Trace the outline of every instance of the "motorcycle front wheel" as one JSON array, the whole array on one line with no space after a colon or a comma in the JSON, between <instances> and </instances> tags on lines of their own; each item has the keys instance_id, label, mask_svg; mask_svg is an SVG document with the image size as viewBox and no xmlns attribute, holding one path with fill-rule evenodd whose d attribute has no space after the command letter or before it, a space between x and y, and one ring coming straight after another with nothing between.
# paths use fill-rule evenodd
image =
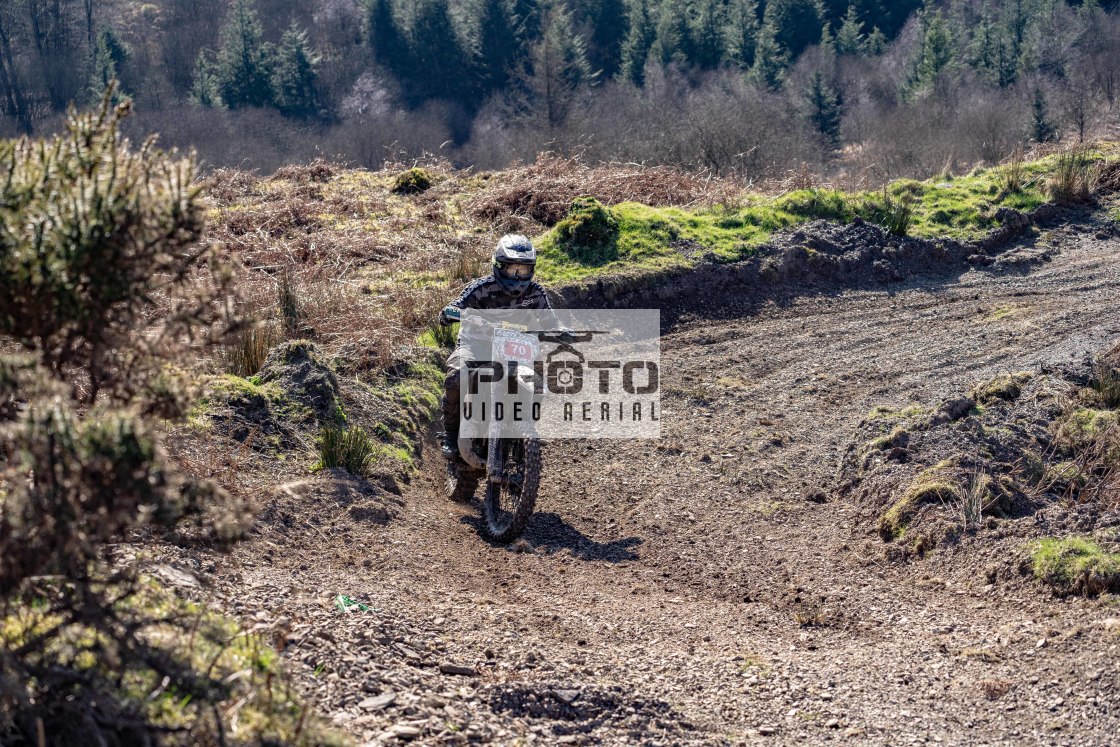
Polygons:
<instances>
[{"instance_id":1,"label":"motorcycle front wheel","mask_svg":"<svg viewBox=\"0 0 1120 747\"><path fill-rule=\"evenodd\" d=\"M483 505L484 523L487 536L496 542L509 543L521 535L533 513L539 485L541 470L540 442L536 439L502 439L497 443L501 451L502 476L501 481L487 481Z\"/></svg>"}]
</instances>

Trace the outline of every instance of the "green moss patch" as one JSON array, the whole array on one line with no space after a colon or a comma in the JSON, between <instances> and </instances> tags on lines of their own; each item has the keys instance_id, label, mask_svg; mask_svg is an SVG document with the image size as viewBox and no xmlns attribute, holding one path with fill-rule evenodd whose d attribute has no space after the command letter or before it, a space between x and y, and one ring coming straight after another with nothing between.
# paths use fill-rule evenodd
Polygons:
<instances>
[{"instance_id":1,"label":"green moss patch","mask_svg":"<svg viewBox=\"0 0 1120 747\"><path fill-rule=\"evenodd\" d=\"M878 529L881 537L885 540L900 538L922 505L935 502L948 502L957 496L956 464L950 460L946 460L920 472L902 495L880 518Z\"/></svg>"},{"instance_id":2,"label":"green moss patch","mask_svg":"<svg viewBox=\"0 0 1120 747\"><path fill-rule=\"evenodd\" d=\"M426 169L413 167L397 175L394 179L391 189L394 194L416 194L428 190L433 184L432 175Z\"/></svg>"},{"instance_id":3,"label":"green moss patch","mask_svg":"<svg viewBox=\"0 0 1120 747\"><path fill-rule=\"evenodd\" d=\"M1088 407L1077 407L1057 424L1057 437L1060 442L1072 449L1079 451L1096 448L1103 448L1111 459L1120 462L1120 412L1112 410L1096 409Z\"/></svg>"},{"instance_id":4,"label":"green moss patch","mask_svg":"<svg viewBox=\"0 0 1120 747\"><path fill-rule=\"evenodd\" d=\"M1031 566L1035 576L1049 585L1059 594L1082 594L1092 596L1107 591L1120 593L1120 553L1103 551L1093 539L1081 537L1071 537L1063 539L1047 538L1035 543L1031 552Z\"/></svg>"},{"instance_id":5,"label":"green moss patch","mask_svg":"<svg viewBox=\"0 0 1120 747\"><path fill-rule=\"evenodd\" d=\"M989 381L974 387L970 392L970 397L979 404L990 404L999 400L1011 401L1017 399L1021 393L1022 387L1031 377L1031 372L1018 372L1011 374L1002 374Z\"/></svg>"},{"instance_id":6,"label":"green moss patch","mask_svg":"<svg viewBox=\"0 0 1120 747\"><path fill-rule=\"evenodd\" d=\"M604 264L618 258L617 244L619 233L619 223L610 210L593 197L580 197L573 201L565 218L557 224L554 230L556 247L560 249L571 259L583 265L595 266Z\"/></svg>"}]
</instances>

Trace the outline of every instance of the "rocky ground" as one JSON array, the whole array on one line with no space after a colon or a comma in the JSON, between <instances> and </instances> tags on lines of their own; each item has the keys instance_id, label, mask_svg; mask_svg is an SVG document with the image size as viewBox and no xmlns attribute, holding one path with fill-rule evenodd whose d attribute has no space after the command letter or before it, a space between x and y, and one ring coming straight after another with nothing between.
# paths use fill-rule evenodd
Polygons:
<instances>
[{"instance_id":1,"label":"rocky ground","mask_svg":"<svg viewBox=\"0 0 1120 747\"><path fill-rule=\"evenodd\" d=\"M214 600L268 631L315 704L358 743L638 744L841 743L880 744L1110 744L1120 728L1120 616L1114 596L1058 598L1018 569L1026 540L1046 530L1031 517L997 519L918 556L893 554L862 504L842 492L844 458L873 408L935 407L998 375L1077 361L1120 338L1120 239L1112 223L1054 227L987 261L915 269L759 296L729 290L670 314L662 351L665 382L661 441L548 443L539 507L523 540L508 548L487 543L479 533L478 508L446 500L441 458L429 438L416 477L370 521L348 510L356 500L370 502L371 490L335 473L306 479L279 489L254 538L228 557L184 555L179 561L212 581ZM342 593L357 603L345 611L333 600Z\"/></svg>"}]
</instances>

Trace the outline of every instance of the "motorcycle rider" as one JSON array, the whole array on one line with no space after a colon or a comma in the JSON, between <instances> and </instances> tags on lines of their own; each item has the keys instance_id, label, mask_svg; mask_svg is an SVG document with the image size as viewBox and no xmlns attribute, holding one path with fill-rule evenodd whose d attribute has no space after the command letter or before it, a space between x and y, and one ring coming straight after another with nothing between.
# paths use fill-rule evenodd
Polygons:
<instances>
[{"instance_id":1,"label":"motorcycle rider","mask_svg":"<svg viewBox=\"0 0 1120 747\"><path fill-rule=\"evenodd\" d=\"M491 275L477 280L468 285L461 295L440 313L440 325L451 325L455 320L447 317L447 308L485 310L544 310L552 308L543 288L533 280L536 261L536 252L529 238L519 234L507 234L500 239L493 253ZM458 436L460 420L460 383L462 370L469 359L469 352L460 342L449 358L444 384L442 407L445 430L442 447L444 457L454 460L458 453Z\"/></svg>"}]
</instances>

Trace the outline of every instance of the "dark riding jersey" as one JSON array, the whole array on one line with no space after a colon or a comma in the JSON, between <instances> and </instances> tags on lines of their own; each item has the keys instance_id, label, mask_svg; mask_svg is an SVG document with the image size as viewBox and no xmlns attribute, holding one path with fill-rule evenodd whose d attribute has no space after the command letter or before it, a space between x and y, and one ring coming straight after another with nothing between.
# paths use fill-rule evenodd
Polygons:
<instances>
[{"instance_id":1,"label":"dark riding jersey","mask_svg":"<svg viewBox=\"0 0 1120 747\"><path fill-rule=\"evenodd\" d=\"M524 293L517 295L506 291L494 276L490 275L472 282L450 306L463 310L467 309L484 310L547 310L552 308L543 287L534 281L530 282L529 287ZM451 324L454 320L449 319L441 312L440 323L444 325Z\"/></svg>"}]
</instances>

